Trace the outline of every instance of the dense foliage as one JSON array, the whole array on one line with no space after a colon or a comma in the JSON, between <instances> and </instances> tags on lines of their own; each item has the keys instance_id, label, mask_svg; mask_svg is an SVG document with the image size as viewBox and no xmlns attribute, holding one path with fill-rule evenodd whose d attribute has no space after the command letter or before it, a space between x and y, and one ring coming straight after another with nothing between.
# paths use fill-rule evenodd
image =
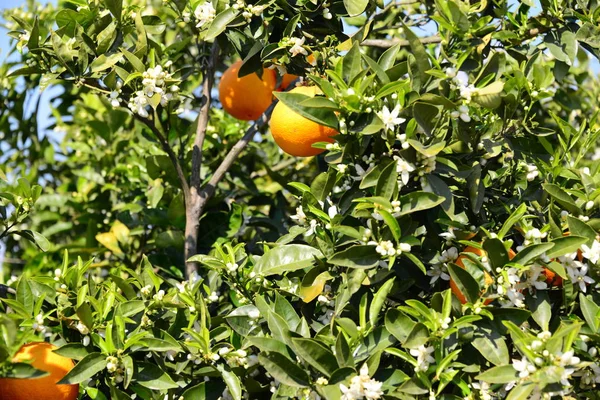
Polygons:
<instances>
[{"instance_id":1,"label":"dense foliage","mask_svg":"<svg viewBox=\"0 0 600 400\"><path fill-rule=\"evenodd\" d=\"M26 364L10 362L21 343L44 339L62 347L56 352L79 361L63 382L81 383L80 398L101 399L387 399L598 398L600 327L600 156L599 83L588 63L600 55L600 6L596 0L524 2L439 0L427 1L62 0L56 7L34 4L4 13L4 22L14 39L13 60L0 67L0 238L7 248L1 276L0 307L0 376L28 378L39 372ZM268 133L269 108L255 123L240 122L222 111L215 92L221 72L241 57L241 74L263 74L265 68L300 76L298 84L317 85L324 95L313 98L279 89L274 96L299 115L339 131L335 143L315 144L326 151L315 158L295 158L282 153ZM42 91L51 91L52 127L38 126Z\"/></svg>"}]
</instances>

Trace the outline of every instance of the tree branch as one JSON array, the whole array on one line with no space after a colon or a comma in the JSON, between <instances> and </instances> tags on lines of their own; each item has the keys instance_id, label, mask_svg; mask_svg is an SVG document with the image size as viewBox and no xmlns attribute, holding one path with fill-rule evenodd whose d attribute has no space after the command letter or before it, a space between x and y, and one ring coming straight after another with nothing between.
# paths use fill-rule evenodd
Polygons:
<instances>
[{"instance_id":1,"label":"tree branch","mask_svg":"<svg viewBox=\"0 0 600 400\"><path fill-rule=\"evenodd\" d=\"M410 46L410 41L403 39L367 39L363 41L362 40L361 45L372 47L389 48L393 46L398 44L402 47L406 47ZM421 43L424 44L440 43L443 39L437 35L432 36L426 37L420 39Z\"/></svg>"},{"instance_id":2,"label":"tree branch","mask_svg":"<svg viewBox=\"0 0 600 400\"><path fill-rule=\"evenodd\" d=\"M252 138L269 120L273 110L278 101L276 99L262 115L246 132L244 136L232 147L209 181L201 191L201 212L202 212L208 200L214 195L217 186L242 151L250 141ZM294 87L293 82L289 87Z\"/></svg>"},{"instance_id":3,"label":"tree branch","mask_svg":"<svg viewBox=\"0 0 600 400\"><path fill-rule=\"evenodd\" d=\"M190 180L190 187L193 193L194 188L199 192L201 188L201 181L202 151L203 143L205 139L206 131L209 119L209 114L211 103L211 91L214 84L214 77L219 50L216 40L212 47L206 71L205 71L202 84L202 95L204 102L199 113L195 139L194 141L192 155L192 172Z\"/></svg>"},{"instance_id":4,"label":"tree branch","mask_svg":"<svg viewBox=\"0 0 600 400\"><path fill-rule=\"evenodd\" d=\"M192 152L191 172L190 183L190 195L185 205L186 209L185 241L184 248L184 257L186 264L186 276L189 277L197 270L197 263L186 261L191 257L196 255L198 246L199 222L202 211L201 187L202 183L201 177L202 157L203 159L202 150L208 124L211 104L211 93L214 83L214 78L219 50L216 40L212 46L211 53L204 73L202 85L202 100L204 101L199 112L195 137Z\"/></svg>"},{"instance_id":5,"label":"tree branch","mask_svg":"<svg viewBox=\"0 0 600 400\"><path fill-rule=\"evenodd\" d=\"M189 201L190 195L190 189L187 180L176 155L167 140L156 126L154 122L146 118L144 118L133 112L134 117L148 126L160 142L163 149L167 154L171 161L175 169L182 188L184 194L184 198L186 203Z\"/></svg>"}]
</instances>

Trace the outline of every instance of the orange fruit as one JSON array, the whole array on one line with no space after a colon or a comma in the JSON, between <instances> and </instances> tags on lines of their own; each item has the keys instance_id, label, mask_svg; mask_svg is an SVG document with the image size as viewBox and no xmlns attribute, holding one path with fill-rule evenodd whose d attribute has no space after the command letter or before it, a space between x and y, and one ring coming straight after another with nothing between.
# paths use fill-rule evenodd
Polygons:
<instances>
[{"instance_id":1,"label":"orange fruit","mask_svg":"<svg viewBox=\"0 0 600 400\"><path fill-rule=\"evenodd\" d=\"M452 292L459 300L463 304L467 303L466 297L455 283L451 277L450 282L450 287ZM481 257L485 254L485 250L469 246L463 250L463 253L472 253ZM490 285L494 282L493 278L484 270L484 281L486 287ZM462 260L468 257L462 253L457 259L455 264L464 269L466 268ZM508 254L509 259L515 258L516 253L511 249L509 249ZM487 299L483 301L485 305L486 305L492 302L494 299Z\"/></svg>"},{"instance_id":2,"label":"orange fruit","mask_svg":"<svg viewBox=\"0 0 600 400\"><path fill-rule=\"evenodd\" d=\"M287 73L283 75L280 85L277 89L278 91L282 91L287 89L290 84L299 77L298 75L290 74ZM316 59L314 55L315 54L311 54L306 57L306 59L311 65L315 65Z\"/></svg>"},{"instance_id":3,"label":"orange fruit","mask_svg":"<svg viewBox=\"0 0 600 400\"><path fill-rule=\"evenodd\" d=\"M222 75L219 86L219 97L224 110L235 118L242 120L256 120L265 112L272 102L273 98L272 92L275 90L276 80L276 75L274 71L270 69L263 69L262 80L257 74L253 73L240 78L238 75L242 62L241 60L232 64Z\"/></svg>"},{"instance_id":4,"label":"orange fruit","mask_svg":"<svg viewBox=\"0 0 600 400\"><path fill-rule=\"evenodd\" d=\"M280 148L287 153L294 156L304 157L313 156L323 152L324 149L313 148L312 145L318 142L334 142L331 137L338 133L335 129L321 125L304 117L287 107L283 102L279 102L275 107L272 114L270 122L271 132L275 141ZM314 87L297 87L291 90L290 93L298 93L313 97L321 92L319 89Z\"/></svg>"},{"instance_id":5,"label":"orange fruit","mask_svg":"<svg viewBox=\"0 0 600 400\"><path fill-rule=\"evenodd\" d=\"M554 272L547 268L544 268L544 275L546 276L546 280L545 280L549 287L550 286L554 286L559 287L563 285L563 280L560 276L555 274ZM582 252L578 248L577 253L577 257L578 261L582 262L583 260L583 256ZM565 232L564 231L563 236L569 236L571 232Z\"/></svg>"},{"instance_id":6,"label":"orange fruit","mask_svg":"<svg viewBox=\"0 0 600 400\"><path fill-rule=\"evenodd\" d=\"M45 371L50 374L40 378L23 379L11 378L0 378L0 400L73 400L77 399L79 392L79 384L55 384L61 379L75 366L71 359L61 356L52 351L57 347L45 342L38 342L23 345L14 356L12 362L30 362L34 368Z\"/></svg>"},{"instance_id":7,"label":"orange fruit","mask_svg":"<svg viewBox=\"0 0 600 400\"><path fill-rule=\"evenodd\" d=\"M544 268L544 274L546 278L545 280L548 286L555 286L559 287L563 285L563 280L560 276L555 274L554 272L547 268Z\"/></svg>"},{"instance_id":8,"label":"orange fruit","mask_svg":"<svg viewBox=\"0 0 600 400\"><path fill-rule=\"evenodd\" d=\"M277 89L281 91L287 89L288 87L292 82L298 78L298 77L299 76L287 73L283 75L280 86Z\"/></svg>"}]
</instances>

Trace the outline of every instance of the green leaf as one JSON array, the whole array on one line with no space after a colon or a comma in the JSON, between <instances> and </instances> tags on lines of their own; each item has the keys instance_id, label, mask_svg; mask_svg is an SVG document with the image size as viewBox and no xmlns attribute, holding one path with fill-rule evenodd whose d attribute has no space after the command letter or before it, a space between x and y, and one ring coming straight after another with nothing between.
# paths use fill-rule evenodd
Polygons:
<instances>
[{"instance_id":1,"label":"green leaf","mask_svg":"<svg viewBox=\"0 0 600 400\"><path fill-rule=\"evenodd\" d=\"M534 244L530 245L521 250L510 262L522 265L526 265L540 256L553 247L554 243L551 242L547 243Z\"/></svg>"},{"instance_id":2,"label":"green leaf","mask_svg":"<svg viewBox=\"0 0 600 400\"><path fill-rule=\"evenodd\" d=\"M315 256L318 258L323 256L321 252L313 247L305 245L294 244L277 247L266 252L256 263L254 267L254 272L261 277L288 272L306 268L313 265Z\"/></svg>"},{"instance_id":3,"label":"green leaf","mask_svg":"<svg viewBox=\"0 0 600 400\"><path fill-rule=\"evenodd\" d=\"M509 262L508 252L502 241L496 238L488 239L483 242L483 250L487 253L492 269L502 268L505 264Z\"/></svg>"},{"instance_id":4,"label":"green leaf","mask_svg":"<svg viewBox=\"0 0 600 400\"><path fill-rule=\"evenodd\" d=\"M373 327L377 326L377 322L379 318L382 308L393 286L395 280L395 276L394 278L387 280L380 288L375 295L370 305L369 310L369 321Z\"/></svg>"},{"instance_id":5,"label":"green leaf","mask_svg":"<svg viewBox=\"0 0 600 400\"><path fill-rule=\"evenodd\" d=\"M369 0L344 0L343 2L346 10L351 17L357 16L363 13L369 3Z\"/></svg>"},{"instance_id":6,"label":"green leaf","mask_svg":"<svg viewBox=\"0 0 600 400\"><path fill-rule=\"evenodd\" d=\"M594 333L597 333L600 327L600 317L599 313L600 311L600 307L592 300L591 296L586 296L582 293L579 293L579 299L580 307L585 320Z\"/></svg>"},{"instance_id":7,"label":"green leaf","mask_svg":"<svg viewBox=\"0 0 600 400\"><path fill-rule=\"evenodd\" d=\"M305 360L309 364L329 378L333 372L339 368L335 357L331 351L327 347L313 339L305 338L293 338L292 341L296 354Z\"/></svg>"},{"instance_id":8,"label":"green leaf","mask_svg":"<svg viewBox=\"0 0 600 400\"><path fill-rule=\"evenodd\" d=\"M78 384L92 377L105 368L107 363L106 356L100 353L95 352L87 355L70 371L57 383L60 384Z\"/></svg>"},{"instance_id":9,"label":"green leaf","mask_svg":"<svg viewBox=\"0 0 600 400\"><path fill-rule=\"evenodd\" d=\"M64 345L57 349L52 351L64 357L76 360L80 360L84 359L87 355L91 353L86 347L81 344L77 343L71 343Z\"/></svg>"},{"instance_id":10,"label":"green leaf","mask_svg":"<svg viewBox=\"0 0 600 400\"><path fill-rule=\"evenodd\" d=\"M497 235L498 239L502 240L504 237L516 223L520 221L525 214L527 210L527 203L522 203L516 208L506 220L503 224L500 230Z\"/></svg>"},{"instance_id":11,"label":"green leaf","mask_svg":"<svg viewBox=\"0 0 600 400\"><path fill-rule=\"evenodd\" d=\"M218 364L217 369L220 373L229 390L230 396L235 400L241 400L242 396L242 390L240 381L237 375L228 368L224 368L223 364Z\"/></svg>"},{"instance_id":12,"label":"green leaf","mask_svg":"<svg viewBox=\"0 0 600 400\"><path fill-rule=\"evenodd\" d=\"M517 371L511 365L504 365L500 366L497 366L487 370L481 374L475 377L475 379L494 384L503 384L519 380L518 379Z\"/></svg>"},{"instance_id":13,"label":"green leaf","mask_svg":"<svg viewBox=\"0 0 600 400\"><path fill-rule=\"evenodd\" d=\"M20 231L15 231L14 233L19 235L23 237L36 245L40 250L44 252L48 251L50 247L50 243L43 235L38 232L30 230L24 230Z\"/></svg>"},{"instance_id":14,"label":"green leaf","mask_svg":"<svg viewBox=\"0 0 600 400\"><path fill-rule=\"evenodd\" d=\"M429 192L419 191L414 191L399 198L401 210L399 214L401 216L424 210L430 209L444 202L445 198Z\"/></svg>"},{"instance_id":15,"label":"green leaf","mask_svg":"<svg viewBox=\"0 0 600 400\"><path fill-rule=\"evenodd\" d=\"M385 316L385 326L388 331L402 343L406 341L410 333L414 328L416 324L412 319L402 312L396 309L389 309Z\"/></svg>"},{"instance_id":16,"label":"green leaf","mask_svg":"<svg viewBox=\"0 0 600 400\"><path fill-rule=\"evenodd\" d=\"M117 21L121 21L122 11L123 1L121 0L104 0L104 2L109 10L113 15Z\"/></svg>"},{"instance_id":17,"label":"green leaf","mask_svg":"<svg viewBox=\"0 0 600 400\"><path fill-rule=\"evenodd\" d=\"M595 240L596 232L591 226L577 218L571 216L567 216L567 221L569 228L570 234L587 238L587 245L591 246Z\"/></svg>"},{"instance_id":18,"label":"green leaf","mask_svg":"<svg viewBox=\"0 0 600 400\"><path fill-rule=\"evenodd\" d=\"M545 331L548 331L551 317L552 317L552 313L550 301L547 291L536 291L536 297L530 296L527 297L527 304L529 309L532 313L532 317L537 324Z\"/></svg>"},{"instance_id":19,"label":"green leaf","mask_svg":"<svg viewBox=\"0 0 600 400\"><path fill-rule=\"evenodd\" d=\"M480 292L479 286L476 280L472 277L470 273L464 269L453 263L448 263L448 269L452 279L456 284L459 289L464 295L468 302L474 303L478 300Z\"/></svg>"},{"instance_id":20,"label":"green leaf","mask_svg":"<svg viewBox=\"0 0 600 400\"><path fill-rule=\"evenodd\" d=\"M375 195L379 197L389 200L392 196L397 188L397 182L398 176L397 169L397 165L394 161L385 167L379 175L375 191Z\"/></svg>"},{"instance_id":21,"label":"green leaf","mask_svg":"<svg viewBox=\"0 0 600 400\"><path fill-rule=\"evenodd\" d=\"M203 382L198 385L191 387L187 389L183 392L182 396L184 400L220 400L222 395L225 388L225 383L213 380L207 382Z\"/></svg>"},{"instance_id":22,"label":"green leaf","mask_svg":"<svg viewBox=\"0 0 600 400\"><path fill-rule=\"evenodd\" d=\"M438 142L427 147L418 141L416 140L410 139L406 141L418 152L428 157L434 156L438 154L445 148L446 144L444 141Z\"/></svg>"},{"instance_id":23,"label":"green leaf","mask_svg":"<svg viewBox=\"0 0 600 400\"><path fill-rule=\"evenodd\" d=\"M577 215L581 214L581 211L572 198L559 186L554 184L547 183L542 185L545 191L558 203L566 210Z\"/></svg>"},{"instance_id":24,"label":"green leaf","mask_svg":"<svg viewBox=\"0 0 600 400\"><path fill-rule=\"evenodd\" d=\"M259 353L258 358L260 363L273 377L283 384L293 387L305 387L309 386L309 377L303 369L299 367L297 363L292 361L279 353Z\"/></svg>"},{"instance_id":25,"label":"green leaf","mask_svg":"<svg viewBox=\"0 0 600 400\"><path fill-rule=\"evenodd\" d=\"M204 40L207 41L212 41L224 31L227 27L238 15L239 11L232 7L230 7L219 13L216 17L212 22L206 33Z\"/></svg>"},{"instance_id":26,"label":"green leaf","mask_svg":"<svg viewBox=\"0 0 600 400\"><path fill-rule=\"evenodd\" d=\"M274 92L275 97L284 104L295 112L308 119L318 124L333 128L334 129L338 129L338 119L333 110L328 108L307 107L302 104L312 97L300 93L282 92Z\"/></svg>"},{"instance_id":27,"label":"green leaf","mask_svg":"<svg viewBox=\"0 0 600 400\"><path fill-rule=\"evenodd\" d=\"M474 213L478 214L481 209L485 195L485 188L483 180L481 175L482 171L481 167L478 163L472 170L471 174L467 178L467 183L469 192L470 202L471 208Z\"/></svg>"},{"instance_id":28,"label":"green leaf","mask_svg":"<svg viewBox=\"0 0 600 400\"><path fill-rule=\"evenodd\" d=\"M473 339L472 344L481 354L486 360L495 365L503 365L509 363L509 354L507 346L503 337L499 333L494 330L489 330L485 329L477 331L478 335Z\"/></svg>"},{"instance_id":29,"label":"green leaf","mask_svg":"<svg viewBox=\"0 0 600 400\"><path fill-rule=\"evenodd\" d=\"M472 101L486 108L490 109L494 109L500 106L502 101L502 92L504 88L504 83L500 81L496 81L483 88L479 89L474 93L473 92Z\"/></svg>"},{"instance_id":30,"label":"green leaf","mask_svg":"<svg viewBox=\"0 0 600 400\"><path fill-rule=\"evenodd\" d=\"M379 254L375 251L375 246L365 245L355 245L334 254L328 259L328 263L339 266L343 266L351 268L366 269L375 267L379 262L380 258Z\"/></svg>"},{"instance_id":31,"label":"green leaf","mask_svg":"<svg viewBox=\"0 0 600 400\"><path fill-rule=\"evenodd\" d=\"M428 135L430 135L435 127L436 123L436 118L439 113L439 109L435 106L424 102L418 101L413 104L413 115L418 124L423 128ZM413 147L418 146L420 150L424 150L424 146L415 144L418 142L413 140L413 143L409 142ZM434 151L437 150L434 146ZM428 152L425 149L426 154Z\"/></svg>"},{"instance_id":32,"label":"green leaf","mask_svg":"<svg viewBox=\"0 0 600 400\"><path fill-rule=\"evenodd\" d=\"M351 48L343 58L343 66L342 73L343 71L343 76L346 82L350 82L358 75L362 72L362 59L360 51L360 47L358 41L354 41L352 48Z\"/></svg>"},{"instance_id":33,"label":"green leaf","mask_svg":"<svg viewBox=\"0 0 600 400\"><path fill-rule=\"evenodd\" d=\"M554 243L554 245L551 249L546 252L546 256L552 259L558 257L568 254L572 253L578 250L582 244L588 243L588 238L581 236L576 236L572 235L570 236L560 237L552 240L551 243Z\"/></svg>"},{"instance_id":34,"label":"green leaf","mask_svg":"<svg viewBox=\"0 0 600 400\"><path fill-rule=\"evenodd\" d=\"M93 73L100 72L108 69L112 67L121 61L124 56L120 53L116 53L109 56L102 54L91 63L90 68Z\"/></svg>"},{"instance_id":35,"label":"green leaf","mask_svg":"<svg viewBox=\"0 0 600 400\"><path fill-rule=\"evenodd\" d=\"M144 65L140 59L134 54L123 48L121 50L122 53L127 59L131 64L136 71L140 73L145 73L146 69Z\"/></svg>"},{"instance_id":36,"label":"green leaf","mask_svg":"<svg viewBox=\"0 0 600 400\"><path fill-rule=\"evenodd\" d=\"M136 368L137 370L133 377L133 381L146 388L153 390L165 390L177 388L179 387L168 374L156 365L144 362L136 362Z\"/></svg>"},{"instance_id":37,"label":"green leaf","mask_svg":"<svg viewBox=\"0 0 600 400\"><path fill-rule=\"evenodd\" d=\"M335 356L340 367L354 367L355 363L348 343L343 332L340 331L337 337L335 347Z\"/></svg>"},{"instance_id":38,"label":"green leaf","mask_svg":"<svg viewBox=\"0 0 600 400\"><path fill-rule=\"evenodd\" d=\"M431 69L431 65L430 63L429 56L424 46L419 39L406 24L402 23L403 27L403 32L405 34L417 63L418 70L421 80L424 84L428 77L427 71Z\"/></svg>"},{"instance_id":39,"label":"green leaf","mask_svg":"<svg viewBox=\"0 0 600 400\"><path fill-rule=\"evenodd\" d=\"M3 373L3 378L29 379L36 378L44 377L49 375L49 373L45 371L39 370L34 367L30 364L24 363L13 363L7 364Z\"/></svg>"},{"instance_id":40,"label":"green leaf","mask_svg":"<svg viewBox=\"0 0 600 400\"><path fill-rule=\"evenodd\" d=\"M531 394L537 385L530 383L524 383L518 385L512 389L507 396L506 400L525 400L529 399Z\"/></svg>"}]
</instances>

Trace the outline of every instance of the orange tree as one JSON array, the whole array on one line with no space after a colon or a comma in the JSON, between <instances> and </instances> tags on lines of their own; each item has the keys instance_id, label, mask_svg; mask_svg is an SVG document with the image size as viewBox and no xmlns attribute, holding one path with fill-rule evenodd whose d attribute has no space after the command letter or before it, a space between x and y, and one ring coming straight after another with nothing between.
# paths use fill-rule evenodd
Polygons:
<instances>
[{"instance_id":1,"label":"orange tree","mask_svg":"<svg viewBox=\"0 0 600 400\"><path fill-rule=\"evenodd\" d=\"M24 343L46 340L59 347L55 352L77 363L58 384L79 384L79 397L97 399L264 399L390 399L593 398L600 378L598 268L600 264L598 80L592 69L600 53L599 6L591 1L516 2L408 1L67 0L43 8L31 1L26 8L4 12L14 47L0 77L0 237L3 255L0 292L0 377L39 380L45 368L13 356ZM50 122L41 115L49 101Z\"/></svg>"}]
</instances>

